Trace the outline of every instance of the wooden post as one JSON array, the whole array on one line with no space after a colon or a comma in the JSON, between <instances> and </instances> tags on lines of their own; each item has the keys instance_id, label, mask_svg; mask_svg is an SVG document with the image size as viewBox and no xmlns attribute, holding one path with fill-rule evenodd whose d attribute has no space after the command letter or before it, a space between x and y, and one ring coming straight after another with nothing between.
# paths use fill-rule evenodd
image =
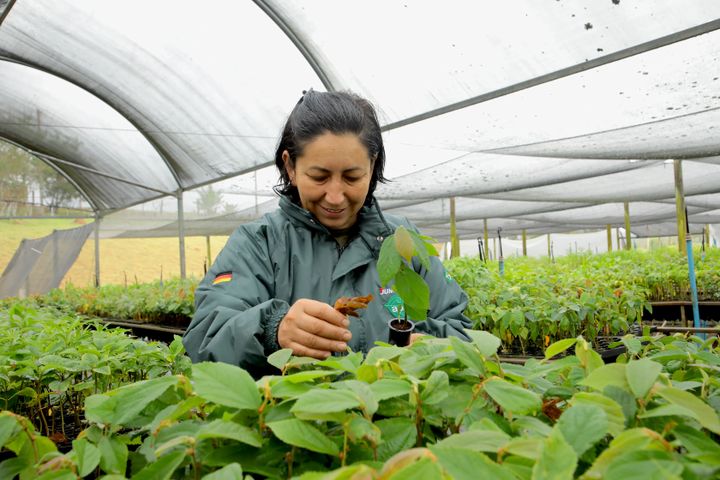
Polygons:
<instances>
[{"instance_id":1,"label":"wooden post","mask_svg":"<svg viewBox=\"0 0 720 480\"><path fill-rule=\"evenodd\" d=\"M625 249L630 250L632 249L631 236L630 214L629 213L629 202L625 201L624 204L625 231L626 242Z\"/></svg>"},{"instance_id":2,"label":"wooden post","mask_svg":"<svg viewBox=\"0 0 720 480\"><path fill-rule=\"evenodd\" d=\"M208 270L212 263L211 244L210 236L206 234L206 240L207 256L207 260Z\"/></svg>"},{"instance_id":3,"label":"wooden post","mask_svg":"<svg viewBox=\"0 0 720 480\"><path fill-rule=\"evenodd\" d=\"M522 232L522 248L523 256L526 257L527 255L527 238L526 229L523 229Z\"/></svg>"},{"instance_id":4,"label":"wooden post","mask_svg":"<svg viewBox=\"0 0 720 480\"><path fill-rule=\"evenodd\" d=\"M550 259L552 255L551 248L551 235L549 232L547 235L547 246L548 256Z\"/></svg>"},{"instance_id":5,"label":"wooden post","mask_svg":"<svg viewBox=\"0 0 720 480\"><path fill-rule=\"evenodd\" d=\"M687 254L686 247L686 225L685 210L684 191L681 160L676 159L673 161L674 169L675 192L678 241L678 250L685 255Z\"/></svg>"},{"instance_id":6,"label":"wooden post","mask_svg":"<svg viewBox=\"0 0 720 480\"><path fill-rule=\"evenodd\" d=\"M484 225L484 239L485 259L489 261L489 237L487 219L483 219Z\"/></svg>"},{"instance_id":7,"label":"wooden post","mask_svg":"<svg viewBox=\"0 0 720 480\"><path fill-rule=\"evenodd\" d=\"M451 247L451 258L458 257L460 253L459 250L459 240L457 235L456 222L455 202L455 198L451 196L450 201L450 225Z\"/></svg>"},{"instance_id":8,"label":"wooden post","mask_svg":"<svg viewBox=\"0 0 720 480\"><path fill-rule=\"evenodd\" d=\"M709 249L710 247L710 224L706 224L704 229L705 241L706 249Z\"/></svg>"},{"instance_id":9,"label":"wooden post","mask_svg":"<svg viewBox=\"0 0 720 480\"><path fill-rule=\"evenodd\" d=\"M612 226L608 223L606 227L607 233L607 251L610 252L612 251Z\"/></svg>"},{"instance_id":10,"label":"wooden post","mask_svg":"<svg viewBox=\"0 0 720 480\"><path fill-rule=\"evenodd\" d=\"M95 214L94 242L95 278L95 287L100 287L100 253L99 242L100 222L101 218L97 211Z\"/></svg>"},{"instance_id":11,"label":"wooden post","mask_svg":"<svg viewBox=\"0 0 720 480\"><path fill-rule=\"evenodd\" d=\"M178 233L179 245L180 275L182 279L186 279L186 268L185 245L184 215L183 198L183 190L177 190L178 220Z\"/></svg>"}]
</instances>

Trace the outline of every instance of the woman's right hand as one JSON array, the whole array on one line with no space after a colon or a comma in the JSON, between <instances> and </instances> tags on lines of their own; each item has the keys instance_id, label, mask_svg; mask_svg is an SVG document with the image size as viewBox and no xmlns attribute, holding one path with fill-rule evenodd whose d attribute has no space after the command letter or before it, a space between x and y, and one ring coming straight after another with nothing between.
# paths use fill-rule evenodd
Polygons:
<instances>
[{"instance_id":1,"label":"woman's right hand","mask_svg":"<svg viewBox=\"0 0 720 480\"><path fill-rule=\"evenodd\" d=\"M325 303L310 299L299 299L291 307L285 317L281 320L278 330L278 344L283 348L291 348L295 356L307 356L320 359L326 359L333 352L345 352L347 348L347 343L351 338L351 333L347 328L350 322L344 315Z\"/></svg>"}]
</instances>

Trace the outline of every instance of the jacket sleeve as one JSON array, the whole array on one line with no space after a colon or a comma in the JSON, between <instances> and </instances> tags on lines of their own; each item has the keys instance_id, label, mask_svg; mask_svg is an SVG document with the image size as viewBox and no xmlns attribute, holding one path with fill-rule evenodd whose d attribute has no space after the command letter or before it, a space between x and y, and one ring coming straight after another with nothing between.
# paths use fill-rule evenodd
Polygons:
<instances>
[{"instance_id":1,"label":"jacket sleeve","mask_svg":"<svg viewBox=\"0 0 720 480\"><path fill-rule=\"evenodd\" d=\"M195 314L183 338L185 348L193 362L208 361L219 361L240 366L256 377L274 370L266 361L266 356L278 349L277 334L278 325L289 309L287 301L274 298L274 271L269 254L265 227L247 226L241 227L234 232L195 292Z\"/></svg>"}]
</instances>

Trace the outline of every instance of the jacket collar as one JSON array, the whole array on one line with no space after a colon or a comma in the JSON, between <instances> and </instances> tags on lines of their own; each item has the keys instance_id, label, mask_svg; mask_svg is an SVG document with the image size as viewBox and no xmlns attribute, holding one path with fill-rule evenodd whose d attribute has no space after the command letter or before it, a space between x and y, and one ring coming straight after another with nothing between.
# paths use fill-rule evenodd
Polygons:
<instances>
[{"instance_id":1,"label":"jacket collar","mask_svg":"<svg viewBox=\"0 0 720 480\"><path fill-rule=\"evenodd\" d=\"M378 258L381 245L384 238L392 233L392 229L384 220L374 198L370 205L363 206L358 214L357 229L355 236L351 238L332 274L333 281L341 277L349 272ZM323 233L332 238L332 233L324 226L308 211L293 202L286 196L282 196L279 203L282 211L295 226L303 226L309 230Z\"/></svg>"}]
</instances>

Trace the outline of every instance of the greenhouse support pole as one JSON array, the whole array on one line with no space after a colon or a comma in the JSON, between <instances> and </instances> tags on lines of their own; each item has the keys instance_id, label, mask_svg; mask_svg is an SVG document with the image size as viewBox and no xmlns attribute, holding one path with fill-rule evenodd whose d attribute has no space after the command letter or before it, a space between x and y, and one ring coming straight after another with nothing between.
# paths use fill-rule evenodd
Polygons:
<instances>
[{"instance_id":1,"label":"greenhouse support pole","mask_svg":"<svg viewBox=\"0 0 720 480\"><path fill-rule=\"evenodd\" d=\"M552 257L551 246L551 235L549 232L547 235L547 245L548 257L550 258Z\"/></svg>"},{"instance_id":2,"label":"greenhouse support pole","mask_svg":"<svg viewBox=\"0 0 720 480\"><path fill-rule=\"evenodd\" d=\"M629 212L629 202L625 201L624 204L624 209L625 231L625 250L632 250L631 235L630 215Z\"/></svg>"},{"instance_id":3,"label":"greenhouse support pole","mask_svg":"<svg viewBox=\"0 0 720 480\"><path fill-rule=\"evenodd\" d=\"M52 271L53 279L53 283L57 279L59 270L58 259L59 254L58 243L58 234L56 229L53 229L52 235L53 257L53 273ZM59 284L62 279L58 279L58 286Z\"/></svg>"},{"instance_id":4,"label":"greenhouse support pole","mask_svg":"<svg viewBox=\"0 0 720 480\"><path fill-rule=\"evenodd\" d=\"M186 279L186 269L185 246L184 212L183 207L183 192L181 188L177 193L178 209L178 226L179 244L180 266L180 275L182 279Z\"/></svg>"},{"instance_id":5,"label":"greenhouse support pole","mask_svg":"<svg viewBox=\"0 0 720 480\"><path fill-rule=\"evenodd\" d=\"M526 257L527 257L527 238L526 229L523 229L522 232L522 248L523 256Z\"/></svg>"},{"instance_id":6,"label":"greenhouse support pole","mask_svg":"<svg viewBox=\"0 0 720 480\"><path fill-rule=\"evenodd\" d=\"M455 198L451 196L450 201L450 226L451 248L451 253L450 257L455 258L459 256L459 240L457 234L456 224L455 203Z\"/></svg>"},{"instance_id":7,"label":"greenhouse support pole","mask_svg":"<svg viewBox=\"0 0 720 480\"><path fill-rule=\"evenodd\" d=\"M681 160L676 159L673 161L674 169L675 192L676 206L677 227L678 237L678 250L685 255L687 254L685 237L686 231L686 217L684 195L684 190Z\"/></svg>"},{"instance_id":8,"label":"greenhouse support pole","mask_svg":"<svg viewBox=\"0 0 720 480\"><path fill-rule=\"evenodd\" d=\"M209 268L212 262L211 245L211 240L209 235L206 235L206 239L207 257L207 262L208 268Z\"/></svg>"},{"instance_id":9,"label":"greenhouse support pole","mask_svg":"<svg viewBox=\"0 0 720 480\"><path fill-rule=\"evenodd\" d=\"M691 294L693 315L693 324L694 328L700 328L702 327L699 315L698 297L695 273L694 261L692 247L692 239L690 234L689 236L689 226L688 229L686 239L686 249L688 262L689 276L691 290ZM698 334L701 338L705 339L706 335L704 334Z\"/></svg>"},{"instance_id":10,"label":"greenhouse support pole","mask_svg":"<svg viewBox=\"0 0 720 480\"><path fill-rule=\"evenodd\" d=\"M95 216L94 241L95 259L95 286L98 287L100 286L100 256L99 243L100 221L100 216L96 211Z\"/></svg>"},{"instance_id":11,"label":"greenhouse support pole","mask_svg":"<svg viewBox=\"0 0 720 480\"><path fill-rule=\"evenodd\" d=\"M612 251L612 226L608 223L606 227L607 237L607 251L610 252Z\"/></svg>"},{"instance_id":12,"label":"greenhouse support pole","mask_svg":"<svg viewBox=\"0 0 720 480\"><path fill-rule=\"evenodd\" d=\"M709 250L710 244L710 224L706 224L705 227L704 231L706 248L708 248Z\"/></svg>"},{"instance_id":13,"label":"greenhouse support pole","mask_svg":"<svg viewBox=\"0 0 720 480\"><path fill-rule=\"evenodd\" d=\"M501 235L502 227L498 227L497 232L498 235L499 253L498 259L499 263L499 272L500 276L504 276L504 260L502 248L502 240Z\"/></svg>"},{"instance_id":14,"label":"greenhouse support pole","mask_svg":"<svg viewBox=\"0 0 720 480\"><path fill-rule=\"evenodd\" d=\"M486 262L489 257L489 236L487 219L483 219L484 227L484 240L485 256Z\"/></svg>"}]
</instances>

